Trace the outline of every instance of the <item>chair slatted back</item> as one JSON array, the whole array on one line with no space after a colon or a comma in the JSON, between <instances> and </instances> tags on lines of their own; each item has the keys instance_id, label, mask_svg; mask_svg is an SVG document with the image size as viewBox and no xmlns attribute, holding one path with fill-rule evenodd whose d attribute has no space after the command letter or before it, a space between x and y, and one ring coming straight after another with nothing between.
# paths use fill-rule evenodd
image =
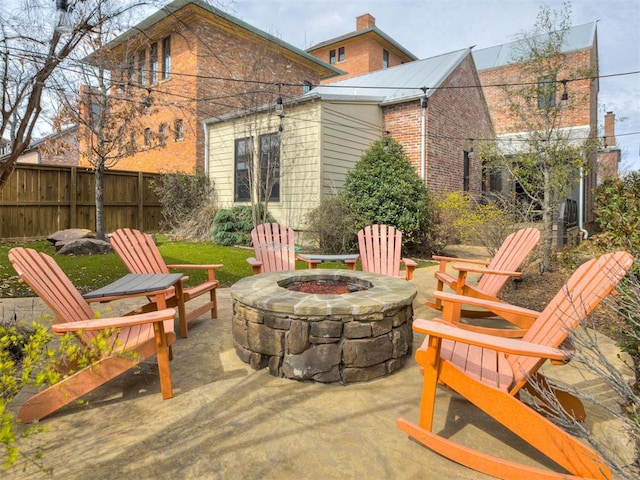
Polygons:
<instances>
[{"instance_id":1,"label":"chair slatted back","mask_svg":"<svg viewBox=\"0 0 640 480\"><path fill-rule=\"evenodd\" d=\"M558 347L568 336L601 302L605 297L611 293L619 282L627 273L633 264L633 257L629 253L621 251L604 255L586 262L575 271L564 286L555 296L543 311L523 338L524 341L554 347ZM512 366L514 374L514 388L519 388L526 380L526 375L537 370L544 360L526 356L508 355L508 360Z\"/></svg>"},{"instance_id":2,"label":"chair slatted back","mask_svg":"<svg viewBox=\"0 0 640 480\"><path fill-rule=\"evenodd\" d=\"M293 229L287 227L276 223L264 223L256 226L251 232L251 236L256 259L262 263L261 273L291 270L295 270L295 237Z\"/></svg>"},{"instance_id":3,"label":"chair slatted back","mask_svg":"<svg viewBox=\"0 0 640 480\"><path fill-rule=\"evenodd\" d=\"M504 241L487 267L488 270L517 271L532 251L540 242L540 231L536 228L525 228L517 231L509 235ZM510 277L505 275L497 275L485 274L478 280L477 289L489 295L496 296L502 289Z\"/></svg>"},{"instance_id":4,"label":"chair slatted back","mask_svg":"<svg viewBox=\"0 0 640 480\"><path fill-rule=\"evenodd\" d=\"M94 313L90 305L83 297L52 257L44 253L26 248L18 247L10 250L8 256L14 268L22 280L29 285L32 289L52 311L55 316L56 323L62 323L87 320L94 318ZM147 324L126 328L122 328L111 337L111 344L116 351L133 348L141 343L154 338L153 327ZM98 333L94 331L82 331L76 335L83 344L89 345L91 341ZM173 331L173 322L164 322L166 331Z\"/></svg>"},{"instance_id":5,"label":"chair slatted back","mask_svg":"<svg viewBox=\"0 0 640 480\"><path fill-rule=\"evenodd\" d=\"M149 274L156 273L169 273L169 270L156 245L152 237L140 231L126 228L116 230L111 236L110 241L111 245L131 273Z\"/></svg>"},{"instance_id":6,"label":"chair slatted back","mask_svg":"<svg viewBox=\"0 0 640 480\"><path fill-rule=\"evenodd\" d=\"M374 224L366 227L358 232L360 259L362 267L362 271L366 272L375 273L397 277L400 275L401 252L402 246L402 233L393 226L379 225Z\"/></svg>"}]
</instances>

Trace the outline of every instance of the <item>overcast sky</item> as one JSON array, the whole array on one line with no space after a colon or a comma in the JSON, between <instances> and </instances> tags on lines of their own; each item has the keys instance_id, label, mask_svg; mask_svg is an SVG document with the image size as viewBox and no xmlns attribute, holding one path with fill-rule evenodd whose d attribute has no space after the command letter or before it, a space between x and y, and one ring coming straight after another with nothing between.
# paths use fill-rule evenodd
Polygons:
<instances>
[{"instance_id":1,"label":"overcast sky","mask_svg":"<svg viewBox=\"0 0 640 480\"><path fill-rule=\"evenodd\" d=\"M248 23L276 36L298 48L305 49L317 43L354 31L357 16L368 13L376 18L376 26L419 58L425 58L463 48L474 46L478 49L513 41L521 34L533 28L540 6L545 5L560 10L563 2L556 0L344 0L236 0L225 10ZM601 77L640 71L640 0L572 0L571 5L573 26L598 21L598 46ZM600 79L598 124L602 128L604 112L612 110L616 115L616 136L623 155L622 168L626 170L640 170L640 73Z\"/></svg>"}]
</instances>

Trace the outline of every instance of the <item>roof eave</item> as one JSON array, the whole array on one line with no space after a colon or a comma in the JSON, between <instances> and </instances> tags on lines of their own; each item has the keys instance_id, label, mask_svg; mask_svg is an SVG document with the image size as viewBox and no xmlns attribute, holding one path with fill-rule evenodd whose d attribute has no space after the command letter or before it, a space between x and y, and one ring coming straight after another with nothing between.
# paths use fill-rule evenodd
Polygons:
<instances>
[{"instance_id":1,"label":"roof eave","mask_svg":"<svg viewBox=\"0 0 640 480\"><path fill-rule=\"evenodd\" d=\"M157 11L133 27L126 31L104 46L105 49L113 49L139 35L161 21L167 18L190 4L197 6L233 24L280 46L333 73L322 78L330 78L345 74L345 72L282 40L274 36L254 27L243 21L201 0L175 0ZM93 55L92 53L83 60L89 60Z\"/></svg>"}]
</instances>

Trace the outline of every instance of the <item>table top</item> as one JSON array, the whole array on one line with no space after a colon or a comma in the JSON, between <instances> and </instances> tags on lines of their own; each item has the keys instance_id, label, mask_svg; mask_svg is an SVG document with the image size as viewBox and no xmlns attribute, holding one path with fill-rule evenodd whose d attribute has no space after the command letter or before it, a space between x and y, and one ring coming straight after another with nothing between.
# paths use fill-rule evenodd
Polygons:
<instances>
[{"instance_id":1,"label":"table top","mask_svg":"<svg viewBox=\"0 0 640 480\"><path fill-rule=\"evenodd\" d=\"M337 254L333 255L313 254L309 254L301 253L297 256L303 260L315 260L324 262L325 261L346 261L351 260L355 261L359 258L359 254Z\"/></svg>"},{"instance_id":2,"label":"table top","mask_svg":"<svg viewBox=\"0 0 640 480\"><path fill-rule=\"evenodd\" d=\"M137 295L152 292L165 290L173 286L183 277L183 273L165 274L137 274L131 273L107 285L96 290L83 295L84 299L94 299L98 298L118 296Z\"/></svg>"}]
</instances>

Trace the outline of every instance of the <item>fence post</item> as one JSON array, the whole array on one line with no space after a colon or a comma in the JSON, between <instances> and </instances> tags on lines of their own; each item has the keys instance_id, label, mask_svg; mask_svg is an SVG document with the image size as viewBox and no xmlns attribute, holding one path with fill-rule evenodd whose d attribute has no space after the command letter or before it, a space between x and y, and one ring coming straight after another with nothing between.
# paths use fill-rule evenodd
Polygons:
<instances>
[{"instance_id":1,"label":"fence post","mask_svg":"<svg viewBox=\"0 0 640 480\"><path fill-rule=\"evenodd\" d=\"M144 177L143 172L139 171L138 174L138 230L144 231L144 219L143 221L144 213Z\"/></svg>"},{"instance_id":2,"label":"fence post","mask_svg":"<svg viewBox=\"0 0 640 480\"><path fill-rule=\"evenodd\" d=\"M69 215L70 223L69 228L77 228L77 167L72 166L70 170L70 189L69 193L70 197L69 202L69 206L70 210Z\"/></svg>"}]
</instances>

